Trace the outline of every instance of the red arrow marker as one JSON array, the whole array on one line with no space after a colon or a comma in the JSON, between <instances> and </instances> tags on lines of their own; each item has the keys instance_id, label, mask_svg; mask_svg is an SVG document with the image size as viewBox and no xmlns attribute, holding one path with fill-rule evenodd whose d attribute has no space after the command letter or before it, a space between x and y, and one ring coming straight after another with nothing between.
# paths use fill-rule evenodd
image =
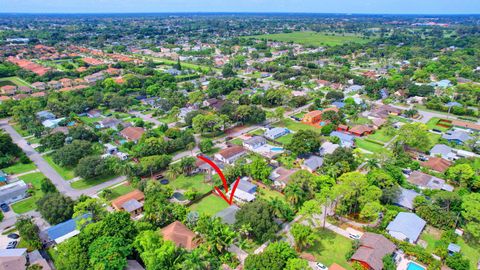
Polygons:
<instances>
[{"instance_id":1,"label":"red arrow marker","mask_svg":"<svg viewBox=\"0 0 480 270\"><path fill-rule=\"evenodd\" d=\"M202 155L199 155L196 157L210 165L217 173L220 177L223 183L223 184L225 191L225 195L218 187L214 187L218 194L230 205L232 204L234 196L235 191L239 183L240 179L240 177L239 176L234 185L230 195L230 198L227 198L226 194L228 193L228 184L226 179L222 171L221 170L214 162Z\"/></svg>"}]
</instances>

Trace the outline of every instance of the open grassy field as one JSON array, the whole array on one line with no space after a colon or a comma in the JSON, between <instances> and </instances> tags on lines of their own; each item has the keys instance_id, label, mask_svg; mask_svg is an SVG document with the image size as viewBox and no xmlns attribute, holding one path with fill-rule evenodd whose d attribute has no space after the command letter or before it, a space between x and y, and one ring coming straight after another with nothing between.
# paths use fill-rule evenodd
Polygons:
<instances>
[{"instance_id":1,"label":"open grassy field","mask_svg":"<svg viewBox=\"0 0 480 270\"><path fill-rule=\"evenodd\" d=\"M36 202L43 196L43 192L41 190L41 181L45 176L41 173L38 172L36 173L27 174L18 178L22 180L26 183L32 185L34 190L34 194L30 197L26 199L22 200L11 205L14 212L18 214L22 214L36 209Z\"/></svg>"},{"instance_id":2,"label":"open grassy field","mask_svg":"<svg viewBox=\"0 0 480 270\"><path fill-rule=\"evenodd\" d=\"M385 148L381 145L361 139L357 138L355 141L356 146L365 150L375 153L379 153L385 150Z\"/></svg>"},{"instance_id":3,"label":"open grassy field","mask_svg":"<svg viewBox=\"0 0 480 270\"><path fill-rule=\"evenodd\" d=\"M205 183L204 180L204 175L202 174L197 174L192 176L188 176L181 175L179 176L175 179L170 179L170 181L169 185L170 185L175 189L181 189L185 190L194 189L196 190L202 194L204 194L212 190L212 188L213 188L211 183Z\"/></svg>"},{"instance_id":4,"label":"open grassy field","mask_svg":"<svg viewBox=\"0 0 480 270\"><path fill-rule=\"evenodd\" d=\"M218 212L228 207L228 203L218 196L212 194L204 198L199 202L190 206L190 210L195 211L196 211L200 214L205 214L213 216L214 215Z\"/></svg>"},{"instance_id":5,"label":"open grassy field","mask_svg":"<svg viewBox=\"0 0 480 270\"><path fill-rule=\"evenodd\" d=\"M352 269L351 265L347 261L345 258L346 254L350 251L352 245L352 241L329 230L325 229L319 229L315 234L317 242L311 247L305 251L314 255L317 261L322 263L328 267L335 263L339 264L346 269Z\"/></svg>"},{"instance_id":6,"label":"open grassy field","mask_svg":"<svg viewBox=\"0 0 480 270\"><path fill-rule=\"evenodd\" d=\"M374 131L376 132L368 136L368 138L373 140L385 143L389 141L394 137L386 134L385 129L381 129L376 131Z\"/></svg>"},{"instance_id":7,"label":"open grassy field","mask_svg":"<svg viewBox=\"0 0 480 270\"><path fill-rule=\"evenodd\" d=\"M20 162L18 162L13 165L9 167L2 169L4 172L11 175L23 173L30 171L37 169L36 168L35 164L33 163L24 164Z\"/></svg>"},{"instance_id":8,"label":"open grassy field","mask_svg":"<svg viewBox=\"0 0 480 270\"><path fill-rule=\"evenodd\" d=\"M183 62L181 62L182 67L188 68L189 69L200 70L203 72L207 72L210 70L219 71L220 69L212 67ZM141 55L142 58L156 62L160 62L167 65L171 66L177 64L177 61L172 60L164 58L160 58L151 56Z\"/></svg>"},{"instance_id":9,"label":"open grassy field","mask_svg":"<svg viewBox=\"0 0 480 270\"><path fill-rule=\"evenodd\" d=\"M112 192L112 197L111 195L112 200L117 198L130 192L136 189L127 184L122 184L112 188L107 188L110 189Z\"/></svg>"},{"instance_id":10,"label":"open grassy field","mask_svg":"<svg viewBox=\"0 0 480 270\"><path fill-rule=\"evenodd\" d=\"M305 31L303 32L282 33L276 34L270 34L253 36L249 36L246 38L251 38L272 40L284 42L292 42L305 45L314 46L330 46L341 45L347 43L353 42L358 43L366 43L372 40L370 39L365 39L359 36L353 35L352 34L338 35L323 33L318 33L311 31Z\"/></svg>"},{"instance_id":11,"label":"open grassy field","mask_svg":"<svg viewBox=\"0 0 480 270\"><path fill-rule=\"evenodd\" d=\"M75 188L76 189L85 189L98 185L107 181L111 180L117 176L115 175L108 175L110 176L101 177L90 179L81 179L77 181L75 181L71 183L71 187Z\"/></svg>"},{"instance_id":12,"label":"open grassy field","mask_svg":"<svg viewBox=\"0 0 480 270\"><path fill-rule=\"evenodd\" d=\"M56 164L53 160L51 156L52 155L44 155L43 157L57 172L58 173L66 180L69 180L75 177L73 168L68 168L62 167Z\"/></svg>"},{"instance_id":13,"label":"open grassy field","mask_svg":"<svg viewBox=\"0 0 480 270\"><path fill-rule=\"evenodd\" d=\"M11 85L22 86L26 86L30 87L31 85L27 82L20 78L15 76L16 77L10 77L0 78L0 86Z\"/></svg>"},{"instance_id":14,"label":"open grassy field","mask_svg":"<svg viewBox=\"0 0 480 270\"><path fill-rule=\"evenodd\" d=\"M316 127L305 124L301 122L298 122L290 119L286 119L279 123L275 124L275 126L284 127L285 127L293 131L306 130L311 130L316 132L319 133L321 132L321 128L320 126Z\"/></svg>"}]
</instances>

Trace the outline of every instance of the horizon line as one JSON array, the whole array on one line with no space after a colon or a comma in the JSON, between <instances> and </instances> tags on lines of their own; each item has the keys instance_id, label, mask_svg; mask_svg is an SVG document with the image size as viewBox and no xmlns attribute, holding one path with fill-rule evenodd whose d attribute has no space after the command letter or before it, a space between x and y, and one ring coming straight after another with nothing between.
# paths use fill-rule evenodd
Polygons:
<instances>
[{"instance_id":1,"label":"horizon line","mask_svg":"<svg viewBox=\"0 0 480 270\"><path fill-rule=\"evenodd\" d=\"M366 13L344 12L298 12L276 11L180 11L158 12L118 12L114 11L110 12L1 12L0 10L0 15L103 15L117 15L126 14L130 15L141 14L209 14L296 14L319 15L418 15L423 15L450 16L454 15L466 16L480 16L480 13Z\"/></svg>"}]
</instances>

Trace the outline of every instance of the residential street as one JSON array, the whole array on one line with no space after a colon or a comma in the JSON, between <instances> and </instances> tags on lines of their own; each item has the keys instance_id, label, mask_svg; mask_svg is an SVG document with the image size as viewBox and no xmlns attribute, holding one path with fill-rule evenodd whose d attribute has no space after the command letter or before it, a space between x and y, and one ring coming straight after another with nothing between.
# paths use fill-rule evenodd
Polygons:
<instances>
[{"instance_id":1,"label":"residential street","mask_svg":"<svg viewBox=\"0 0 480 270\"><path fill-rule=\"evenodd\" d=\"M13 140L26 154L34 163L41 172L52 181L52 183L56 186L60 193L62 193L74 199L78 198L79 196L83 194L91 196L95 194L100 190L112 185L119 183L126 180L126 176L120 176L118 177L98 185L84 190L78 190L71 187L69 182L62 178L45 160L42 155L37 152L34 148L30 146L27 142L13 127L8 124L8 120L4 119L0 121L0 127L8 133L9 133Z\"/></svg>"}]
</instances>

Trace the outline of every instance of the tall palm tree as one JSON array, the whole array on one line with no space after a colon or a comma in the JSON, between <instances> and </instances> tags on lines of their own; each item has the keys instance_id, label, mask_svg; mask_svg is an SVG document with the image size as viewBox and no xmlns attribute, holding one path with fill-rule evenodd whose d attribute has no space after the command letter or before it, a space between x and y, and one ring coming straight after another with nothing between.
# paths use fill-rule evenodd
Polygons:
<instances>
[{"instance_id":1,"label":"tall palm tree","mask_svg":"<svg viewBox=\"0 0 480 270\"><path fill-rule=\"evenodd\" d=\"M295 184L290 184L292 185L287 185L284 191L285 195L286 198L289 203L295 206L297 206L301 200L304 194L304 192L302 188L299 185Z\"/></svg>"},{"instance_id":2,"label":"tall palm tree","mask_svg":"<svg viewBox=\"0 0 480 270\"><path fill-rule=\"evenodd\" d=\"M369 159L366 163L365 167L370 170L374 169L379 167L379 163L377 159L373 158L371 159Z\"/></svg>"}]
</instances>

